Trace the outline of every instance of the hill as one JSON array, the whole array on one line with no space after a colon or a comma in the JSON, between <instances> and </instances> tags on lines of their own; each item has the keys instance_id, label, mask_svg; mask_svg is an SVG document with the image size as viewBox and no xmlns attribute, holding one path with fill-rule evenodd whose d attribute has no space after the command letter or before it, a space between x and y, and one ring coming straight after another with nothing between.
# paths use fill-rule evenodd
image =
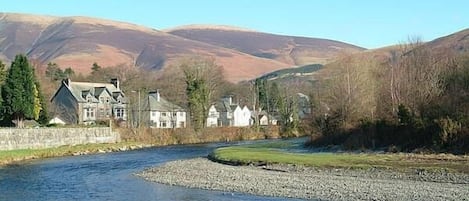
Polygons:
<instances>
[{"instance_id":1,"label":"hill","mask_svg":"<svg viewBox=\"0 0 469 201\"><path fill-rule=\"evenodd\" d=\"M214 45L237 50L253 56L276 60L280 62L289 64L293 66L315 63L326 64L342 53L351 53L360 52L366 49L360 47L338 41L323 39L280 35L265 33L234 27L207 25L190 25L167 30L165 32L189 39L203 42Z\"/></svg>"},{"instance_id":2,"label":"hill","mask_svg":"<svg viewBox=\"0 0 469 201\"><path fill-rule=\"evenodd\" d=\"M321 64L311 64L309 65L302 66L294 68L284 69L283 69L268 73L259 77L259 79L274 80L282 81L283 80L287 80L290 78L306 78L306 80L310 80L316 71L322 69L323 65Z\"/></svg>"},{"instance_id":3,"label":"hill","mask_svg":"<svg viewBox=\"0 0 469 201\"><path fill-rule=\"evenodd\" d=\"M44 65L50 62L57 62L62 68L71 67L75 72L88 73L93 63L96 62L104 67L122 65L147 69L158 70L168 67L182 57L197 55L214 58L216 63L224 67L225 76L229 81L234 82L251 79L269 72L290 67L297 63L303 63L315 60L306 58L318 58L325 62L333 58L338 50L345 50L349 47L354 51L359 51L363 49L354 46L328 40L283 36L261 33L243 29L234 30L226 26L211 27L211 30L216 29L215 34L206 36L213 38L206 41L181 37L182 30L167 32L129 23L85 17L60 17L7 13L0 13L0 59L6 63L12 60L16 54L24 53L36 63ZM240 44L234 41L232 46L213 43L208 41L219 41L223 34L228 38L236 38ZM240 48L248 44L241 41L252 41L254 36L263 42ZM274 44L272 48L268 49L270 43ZM258 51L266 48L269 51Z\"/></svg>"}]
</instances>

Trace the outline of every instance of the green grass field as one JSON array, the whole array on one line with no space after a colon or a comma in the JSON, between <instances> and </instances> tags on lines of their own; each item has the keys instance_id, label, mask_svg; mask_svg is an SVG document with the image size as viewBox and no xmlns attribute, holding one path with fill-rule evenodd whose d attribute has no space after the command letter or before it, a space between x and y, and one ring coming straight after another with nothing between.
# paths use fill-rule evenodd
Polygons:
<instances>
[{"instance_id":1,"label":"green grass field","mask_svg":"<svg viewBox=\"0 0 469 201\"><path fill-rule=\"evenodd\" d=\"M234 164L246 165L251 164L294 164L317 167L334 168L376 168L393 169L401 171L420 169L431 171L445 170L445 171L469 173L469 156L439 155L402 154L371 154L339 153L294 153L284 152L276 148L278 145L270 146L266 145L259 147L239 146L220 148L215 150L212 155L216 160L228 162Z\"/></svg>"}]
</instances>

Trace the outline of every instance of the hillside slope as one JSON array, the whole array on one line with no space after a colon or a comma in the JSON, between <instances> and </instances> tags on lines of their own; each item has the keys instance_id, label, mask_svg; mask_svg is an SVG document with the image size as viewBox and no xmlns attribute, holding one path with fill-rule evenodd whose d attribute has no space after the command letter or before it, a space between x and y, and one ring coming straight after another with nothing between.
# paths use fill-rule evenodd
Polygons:
<instances>
[{"instance_id":1,"label":"hillside slope","mask_svg":"<svg viewBox=\"0 0 469 201\"><path fill-rule=\"evenodd\" d=\"M232 47L223 45L185 38L169 33L129 23L85 17L58 17L7 13L0 13L0 59L5 63L11 61L16 54L24 53L36 63L44 65L50 62L57 62L62 68L71 67L77 72L88 74L93 63L96 62L103 67L122 65L147 69L159 70L177 62L180 58L195 55L214 58L216 63L224 67L225 78L232 82L248 80L269 72L290 67L298 63L302 63L309 60L303 60L308 56L324 59L320 54L329 55L329 49L319 43L308 46L309 42L297 42L303 40L308 41L321 40L294 37L293 41L286 36L277 36L269 34L259 33L255 37L260 37L259 41L267 41L257 44L253 44L247 48L255 51L269 48L269 43L275 44L271 49L287 45L295 48L280 50L275 59L264 55L270 53L261 51L262 55L253 54L236 47L246 45L241 41L251 41L253 36L240 34L237 41ZM304 55L291 57L283 55L282 51L290 51L291 55ZM311 56L309 53L315 51L320 53ZM213 40L221 36L215 34ZM224 33L226 37L234 34ZM299 60L303 61L291 61L292 59ZM274 54L276 50L269 51ZM286 59L278 59L282 56Z\"/></svg>"},{"instance_id":2,"label":"hillside slope","mask_svg":"<svg viewBox=\"0 0 469 201\"><path fill-rule=\"evenodd\" d=\"M324 39L289 36L279 35L264 33L232 27L204 25L193 25L174 28L166 31L166 32L186 38L203 42L218 46L237 50L251 55L275 60L292 65L301 65L315 63L326 64L342 53L349 53L362 52L364 48L337 41Z\"/></svg>"}]
</instances>

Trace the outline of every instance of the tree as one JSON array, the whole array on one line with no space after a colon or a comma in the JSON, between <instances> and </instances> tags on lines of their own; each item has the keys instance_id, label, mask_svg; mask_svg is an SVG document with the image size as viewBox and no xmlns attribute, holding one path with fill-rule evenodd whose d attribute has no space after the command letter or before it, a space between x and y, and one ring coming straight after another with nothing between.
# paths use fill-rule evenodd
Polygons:
<instances>
[{"instance_id":1,"label":"tree","mask_svg":"<svg viewBox=\"0 0 469 201\"><path fill-rule=\"evenodd\" d=\"M215 64L214 59L205 59L197 57L195 57L184 60L179 66L183 72L186 84L186 92L188 99L188 105L193 126L197 130L206 126L206 121L208 114L208 110L213 99L223 81L223 76L221 67Z\"/></svg>"},{"instance_id":2,"label":"tree","mask_svg":"<svg viewBox=\"0 0 469 201\"><path fill-rule=\"evenodd\" d=\"M35 82L34 72L25 55L21 54L17 55L12 63L5 81L5 83L2 87L1 93L3 101L2 110L3 116L7 118L12 120L16 120L17 127L23 127L23 123L24 119L31 119L35 117L35 103L37 103L37 97L39 93L34 92L38 92L36 87ZM36 108L36 111L42 109Z\"/></svg>"},{"instance_id":3,"label":"tree","mask_svg":"<svg viewBox=\"0 0 469 201\"><path fill-rule=\"evenodd\" d=\"M266 110L268 107L268 102L267 81L263 79L257 78L254 83L257 91L257 99L256 108Z\"/></svg>"},{"instance_id":4,"label":"tree","mask_svg":"<svg viewBox=\"0 0 469 201\"><path fill-rule=\"evenodd\" d=\"M381 82L380 97L380 113L390 113L393 118L397 119L400 104L409 109L410 112L420 119L435 98L436 100L443 93L444 87L443 75L451 60L449 55L442 55L438 56L428 47L423 44L419 38L410 38L406 44L400 45L398 49L391 52L391 56L385 66L380 70L379 81Z\"/></svg>"},{"instance_id":5,"label":"tree","mask_svg":"<svg viewBox=\"0 0 469 201\"><path fill-rule=\"evenodd\" d=\"M3 85L6 77L6 73L7 73L5 69L5 63L4 65L0 59L0 86ZM3 101L0 96L0 105L1 105Z\"/></svg>"},{"instance_id":6,"label":"tree","mask_svg":"<svg viewBox=\"0 0 469 201\"><path fill-rule=\"evenodd\" d=\"M280 119L280 124L282 132L283 135L287 136L294 135L292 136L297 136L298 132L299 121L298 112L298 106L296 97L288 94L288 93L285 88L285 93L282 94L280 98L278 104L279 113Z\"/></svg>"},{"instance_id":7,"label":"tree","mask_svg":"<svg viewBox=\"0 0 469 201\"><path fill-rule=\"evenodd\" d=\"M35 90L34 94L35 96L34 104L35 102L34 109L34 119L38 121L41 125L45 125L49 123L50 117L49 117L47 104L45 100L44 96L42 92L40 82L35 79Z\"/></svg>"},{"instance_id":8,"label":"tree","mask_svg":"<svg viewBox=\"0 0 469 201\"><path fill-rule=\"evenodd\" d=\"M275 82L273 82L270 86L270 88L268 92L269 96L268 102L269 100L269 102L267 110L268 110L268 113L274 113L278 111L279 103L281 98L281 94L279 90L278 84Z\"/></svg>"},{"instance_id":9,"label":"tree","mask_svg":"<svg viewBox=\"0 0 469 201\"><path fill-rule=\"evenodd\" d=\"M376 80L374 76L374 72L377 65L369 58L365 55L361 56L361 57L353 55L346 55L336 62L328 65L328 67L332 76L325 76L325 79L320 80L321 84L326 90L321 90L325 94L320 96L324 98L324 102L335 116L341 119L343 129L355 125L361 120L369 118L373 118L376 108L376 91L375 93Z\"/></svg>"},{"instance_id":10,"label":"tree","mask_svg":"<svg viewBox=\"0 0 469 201\"><path fill-rule=\"evenodd\" d=\"M71 67L66 68L63 72L64 76L64 78L68 78L67 77L69 78L75 75L75 73Z\"/></svg>"},{"instance_id":11,"label":"tree","mask_svg":"<svg viewBox=\"0 0 469 201\"><path fill-rule=\"evenodd\" d=\"M96 73L102 69L102 67L95 62L92 64L92 66L91 71L92 69L92 74Z\"/></svg>"},{"instance_id":12,"label":"tree","mask_svg":"<svg viewBox=\"0 0 469 201\"><path fill-rule=\"evenodd\" d=\"M61 69L58 64L54 63L48 63L45 73L46 77L47 77L52 81L59 81L64 79L69 78L75 74L73 70L69 67L64 70Z\"/></svg>"},{"instance_id":13,"label":"tree","mask_svg":"<svg viewBox=\"0 0 469 201\"><path fill-rule=\"evenodd\" d=\"M0 59L0 85L4 85L3 84L6 78L7 72L5 68L5 63L4 65Z\"/></svg>"}]
</instances>

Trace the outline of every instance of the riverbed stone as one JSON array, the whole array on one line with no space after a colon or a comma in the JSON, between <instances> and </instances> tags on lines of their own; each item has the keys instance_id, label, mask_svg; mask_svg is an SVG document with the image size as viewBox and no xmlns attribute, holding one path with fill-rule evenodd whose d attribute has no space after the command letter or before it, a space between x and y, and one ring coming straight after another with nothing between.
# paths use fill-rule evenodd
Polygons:
<instances>
[{"instance_id":1,"label":"riverbed stone","mask_svg":"<svg viewBox=\"0 0 469 201\"><path fill-rule=\"evenodd\" d=\"M212 190L219 190L229 192L239 192L267 196L288 197L306 199L335 200L469 200L469 175L460 173L434 172L422 174L397 172L389 170L375 169L363 170L341 169L328 169L289 165L268 165L259 167L253 166L233 166L216 163L204 158L174 161L153 168L147 169L137 174L147 180L165 184Z\"/></svg>"}]
</instances>

